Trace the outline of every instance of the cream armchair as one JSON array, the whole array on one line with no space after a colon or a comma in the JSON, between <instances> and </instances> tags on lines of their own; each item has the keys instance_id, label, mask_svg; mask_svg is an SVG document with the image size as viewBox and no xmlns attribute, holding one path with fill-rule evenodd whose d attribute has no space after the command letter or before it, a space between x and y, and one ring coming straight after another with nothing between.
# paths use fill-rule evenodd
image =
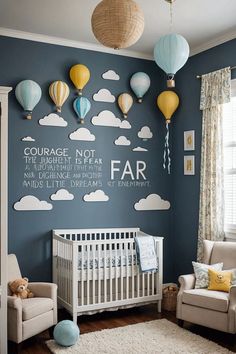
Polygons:
<instances>
[{"instance_id":1,"label":"cream armchair","mask_svg":"<svg viewBox=\"0 0 236 354\"><path fill-rule=\"evenodd\" d=\"M29 283L29 287L36 297L22 300L18 298L11 296L9 291L8 302L8 339L18 344L26 339L35 335L51 327L57 323L57 285L50 283ZM8 255L8 282L22 277L16 256L13 254Z\"/></svg>"},{"instance_id":2,"label":"cream armchair","mask_svg":"<svg viewBox=\"0 0 236 354\"><path fill-rule=\"evenodd\" d=\"M179 276L180 288L177 299L177 313L176 315L179 321L179 325L183 325L183 320L222 331L235 334L236 332L236 286L232 286L229 293L204 289L194 289L195 283L195 277L193 273L192 274ZM212 264L220 262L223 262L223 269L236 269L236 242L222 242L204 241L204 258L203 262L206 264Z\"/></svg>"}]
</instances>

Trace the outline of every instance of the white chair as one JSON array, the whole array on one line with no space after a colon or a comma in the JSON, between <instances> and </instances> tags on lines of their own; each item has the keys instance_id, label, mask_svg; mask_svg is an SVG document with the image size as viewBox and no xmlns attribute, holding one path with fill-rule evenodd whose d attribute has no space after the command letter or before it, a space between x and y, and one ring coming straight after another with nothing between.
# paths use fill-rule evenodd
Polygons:
<instances>
[{"instance_id":1,"label":"white chair","mask_svg":"<svg viewBox=\"0 0 236 354\"><path fill-rule=\"evenodd\" d=\"M179 325L183 326L183 320L204 326L226 332L234 334L236 333L236 285L232 286L229 293L218 291L214 291L206 289L195 289L195 277L193 274L179 276L180 288L177 299L177 317L179 321ZM236 269L236 242L222 242L204 241L204 258L203 262L206 264L211 264L223 262L223 269Z\"/></svg>"},{"instance_id":2,"label":"white chair","mask_svg":"<svg viewBox=\"0 0 236 354\"><path fill-rule=\"evenodd\" d=\"M8 292L9 294L8 299L8 339L18 344L30 337L34 336L51 327L57 323L57 284L39 282L37 283L29 283L30 290L34 293L34 297L22 300L18 298L11 296L9 289ZM8 262L7 266L8 270L8 282L9 282L22 277L16 256L13 253L8 256Z\"/></svg>"}]
</instances>

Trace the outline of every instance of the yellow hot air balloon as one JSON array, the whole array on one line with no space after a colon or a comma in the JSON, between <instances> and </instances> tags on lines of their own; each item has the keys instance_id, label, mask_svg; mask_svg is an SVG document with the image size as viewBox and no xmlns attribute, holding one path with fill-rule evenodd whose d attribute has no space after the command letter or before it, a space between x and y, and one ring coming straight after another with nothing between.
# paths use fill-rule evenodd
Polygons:
<instances>
[{"instance_id":1,"label":"yellow hot air balloon","mask_svg":"<svg viewBox=\"0 0 236 354\"><path fill-rule=\"evenodd\" d=\"M88 68L85 65L81 64L77 64L73 66L72 66L70 70L70 78L78 91L78 93L81 97L82 94L82 91L85 86L88 82L90 78L90 72Z\"/></svg>"},{"instance_id":2,"label":"yellow hot air balloon","mask_svg":"<svg viewBox=\"0 0 236 354\"><path fill-rule=\"evenodd\" d=\"M131 95L127 93L122 93L118 98L118 104L123 114L124 118L127 118L127 115L129 111L133 104L133 99Z\"/></svg>"},{"instance_id":3,"label":"yellow hot air balloon","mask_svg":"<svg viewBox=\"0 0 236 354\"><path fill-rule=\"evenodd\" d=\"M165 118L166 122L166 132L164 149L163 160L163 168L168 170L168 174L170 174L171 162L170 154L169 141L169 123L171 122L171 118L174 113L178 107L179 105L179 98L177 94L175 92L171 91L163 91L157 98L157 105L160 110L163 114Z\"/></svg>"},{"instance_id":4,"label":"yellow hot air balloon","mask_svg":"<svg viewBox=\"0 0 236 354\"><path fill-rule=\"evenodd\" d=\"M157 105L160 110L163 114L168 124L171 122L171 118L174 112L175 112L179 105L179 98L177 94L175 92L171 91L163 91L157 98Z\"/></svg>"},{"instance_id":5,"label":"yellow hot air balloon","mask_svg":"<svg viewBox=\"0 0 236 354\"><path fill-rule=\"evenodd\" d=\"M61 108L64 103L68 97L69 95L69 88L67 84L65 82L61 81L56 81L52 83L51 84L49 87L49 94L54 103L55 103L57 112L61 112Z\"/></svg>"}]
</instances>

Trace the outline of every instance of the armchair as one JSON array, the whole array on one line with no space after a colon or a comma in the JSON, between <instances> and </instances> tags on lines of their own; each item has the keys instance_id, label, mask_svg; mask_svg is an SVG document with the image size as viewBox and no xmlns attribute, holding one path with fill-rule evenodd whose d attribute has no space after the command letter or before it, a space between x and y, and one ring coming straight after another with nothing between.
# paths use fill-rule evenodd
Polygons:
<instances>
[{"instance_id":1,"label":"armchair","mask_svg":"<svg viewBox=\"0 0 236 354\"><path fill-rule=\"evenodd\" d=\"M57 323L57 285L50 283L29 283L29 287L34 293L35 297L22 300L16 297L10 296L10 291L8 291L8 339L18 344L26 339L35 335L51 327ZM22 277L16 256L13 253L8 256L8 282Z\"/></svg>"},{"instance_id":2,"label":"armchair","mask_svg":"<svg viewBox=\"0 0 236 354\"><path fill-rule=\"evenodd\" d=\"M236 286L232 286L229 293L204 289L194 289L195 283L195 276L193 274L179 276L180 288L177 299L177 311L176 315L179 321L179 325L183 325L184 320L197 324L222 331L234 334L236 333ZM204 243L204 258L203 262L206 264L211 264L223 262L223 269L236 269L236 242L215 242L206 240Z\"/></svg>"}]
</instances>

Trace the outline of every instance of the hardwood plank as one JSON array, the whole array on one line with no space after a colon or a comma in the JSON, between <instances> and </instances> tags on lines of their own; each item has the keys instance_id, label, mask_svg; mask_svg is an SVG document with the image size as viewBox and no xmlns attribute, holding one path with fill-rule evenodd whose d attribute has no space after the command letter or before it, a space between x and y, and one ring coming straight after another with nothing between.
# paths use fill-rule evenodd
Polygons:
<instances>
[{"instance_id":1,"label":"hardwood plank","mask_svg":"<svg viewBox=\"0 0 236 354\"><path fill-rule=\"evenodd\" d=\"M165 318L176 324L177 320L174 312L163 311L162 314L158 314L156 305L149 305L147 306L111 312L106 312L89 316L84 316L78 317L78 325L79 325L81 334L110 328L114 328L158 319ZM200 326L195 325L185 322L184 328L190 330L190 331L215 342L220 345L236 353L236 338L233 344L233 335L221 332ZM20 354L51 354L45 343L50 338L49 331L44 331L44 332L24 342L20 351ZM70 315L65 310L59 310L59 321L66 319L71 319ZM10 342L9 347L8 354L16 354L14 347Z\"/></svg>"}]
</instances>

